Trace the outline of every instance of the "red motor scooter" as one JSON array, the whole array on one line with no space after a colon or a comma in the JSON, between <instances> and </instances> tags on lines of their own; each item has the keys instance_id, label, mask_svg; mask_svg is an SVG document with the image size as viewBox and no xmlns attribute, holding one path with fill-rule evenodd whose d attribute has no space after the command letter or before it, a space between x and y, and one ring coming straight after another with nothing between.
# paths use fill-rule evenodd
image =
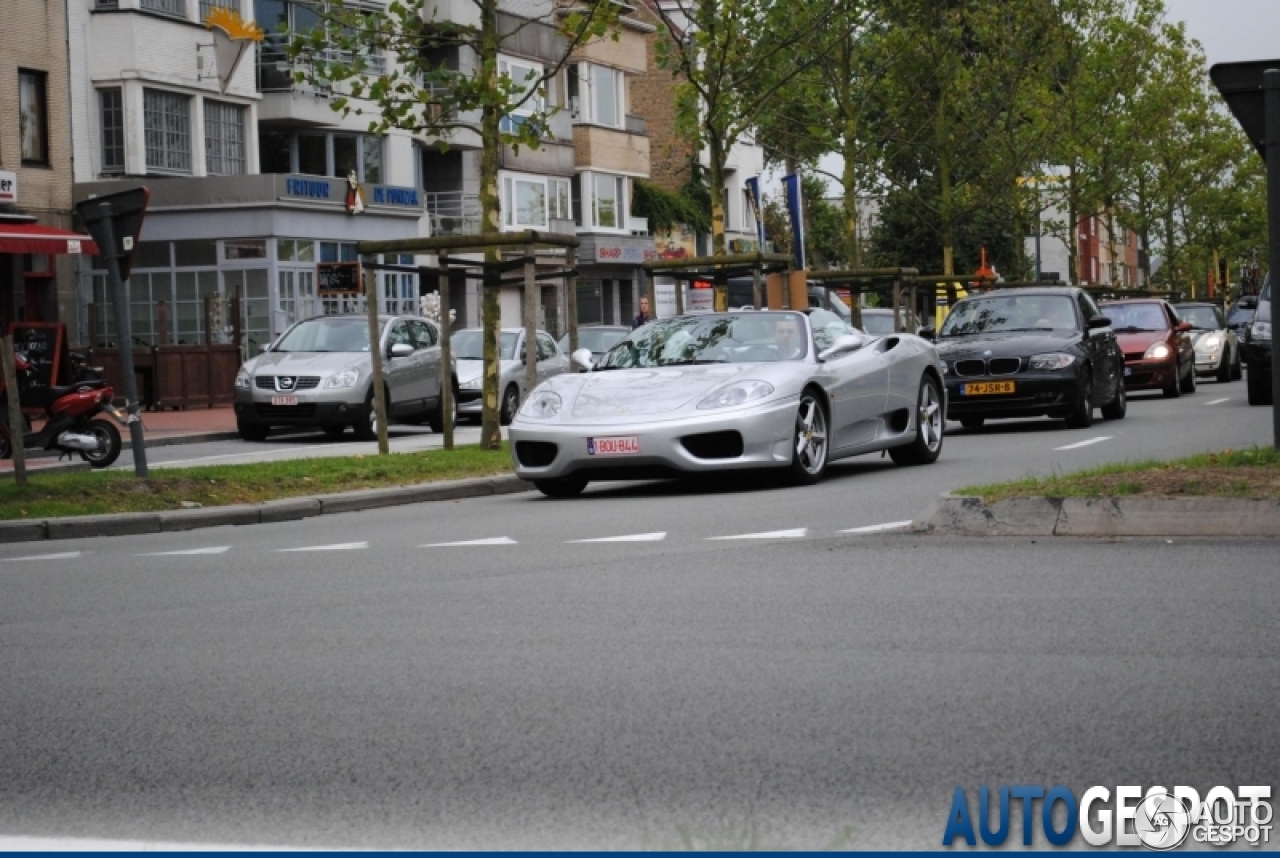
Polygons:
<instances>
[{"instance_id":1,"label":"red motor scooter","mask_svg":"<svg viewBox=\"0 0 1280 858\"><path fill-rule=\"evenodd\" d=\"M103 412L123 425L127 425L127 415L112 405L114 391L102 380L81 380L67 386L33 387L24 383L30 376L31 364L23 353L16 351L14 356L19 386L19 400L24 407L42 409L47 419L39 430L20 434L24 449L57 450L69 456L77 452L92 468L105 468L115 462L122 449L121 433L111 421L93 418ZM13 453L13 434L8 425L7 391L0 387L0 458L11 458Z\"/></svg>"}]
</instances>

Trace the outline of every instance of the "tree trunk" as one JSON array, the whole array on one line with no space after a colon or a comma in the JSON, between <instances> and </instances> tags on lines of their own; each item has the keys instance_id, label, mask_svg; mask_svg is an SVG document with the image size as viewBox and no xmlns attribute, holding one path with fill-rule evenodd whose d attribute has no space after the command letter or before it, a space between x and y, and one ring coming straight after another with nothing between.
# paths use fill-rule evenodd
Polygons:
<instances>
[{"instance_id":1,"label":"tree trunk","mask_svg":"<svg viewBox=\"0 0 1280 858\"><path fill-rule=\"evenodd\" d=\"M1138 208L1140 219L1140 228L1139 232L1140 244L1139 255L1141 274L1141 285L1148 288L1151 283L1150 254L1150 219L1145 191L1145 176L1139 173L1138 184Z\"/></svg>"},{"instance_id":2,"label":"tree trunk","mask_svg":"<svg viewBox=\"0 0 1280 858\"><path fill-rule=\"evenodd\" d=\"M501 444L499 405L499 346L500 312L499 289L485 277L482 285L483 367L481 449L497 450ZM487 104L482 108L481 119L483 144L480 169L480 200L483 232L496 233L500 231L500 202L498 184L498 171L500 159L500 117L496 108ZM498 0L480 0L481 16L481 73L487 86L497 88L497 60L499 44L496 21ZM499 255L497 248L486 248L484 255L485 264L498 263Z\"/></svg>"},{"instance_id":3,"label":"tree trunk","mask_svg":"<svg viewBox=\"0 0 1280 858\"><path fill-rule=\"evenodd\" d=\"M1116 220L1113 202L1108 202L1107 207L1109 273L1110 285L1115 289L1122 285L1119 281L1119 269L1117 261Z\"/></svg>"},{"instance_id":4,"label":"tree trunk","mask_svg":"<svg viewBox=\"0 0 1280 858\"><path fill-rule=\"evenodd\" d=\"M860 242L858 232L857 174L854 156L856 124L852 119L846 119L844 137L844 167L842 175L843 205L845 218L847 266L855 270L861 266ZM851 322L855 327L862 328L861 304L860 295L853 293L850 300Z\"/></svg>"},{"instance_id":5,"label":"tree trunk","mask_svg":"<svg viewBox=\"0 0 1280 858\"><path fill-rule=\"evenodd\" d=\"M711 200L712 252L716 256L727 254L727 245L725 231L726 221L724 207L724 177L723 173L725 156L723 144L719 134L708 134L708 143L710 163L709 170L709 188Z\"/></svg>"},{"instance_id":6,"label":"tree trunk","mask_svg":"<svg viewBox=\"0 0 1280 858\"><path fill-rule=\"evenodd\" d=\"M1078 286L1084 282L1082 268L1082 262L1079 250L1079 202L1077 198L1077 181L1074 163L1068 170L1066 242L1069 258L1069 272L1070 284Z\"/></svg>"}]
</instances>

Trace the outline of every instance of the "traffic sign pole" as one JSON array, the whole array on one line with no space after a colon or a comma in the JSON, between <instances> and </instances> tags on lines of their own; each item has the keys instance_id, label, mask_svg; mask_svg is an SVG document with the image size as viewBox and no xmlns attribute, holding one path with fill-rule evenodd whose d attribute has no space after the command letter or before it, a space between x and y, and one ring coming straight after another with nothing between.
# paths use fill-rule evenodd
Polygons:
<instances>
[{"instance_id":1,"label":"traffic sign pole","mask_svg":"<svg viewBox=\"0 0 1280 858\"><path fill-rule=\"evenodd\" d=\"M147 478L149 474L141 419L138 414L139 408L136 379L132 351L131 316L127 291L120 273L118 255L115 251L116 245L113 220L109 203L104 203L100 228L104 237L103 254L107 265L108 279L112 290L123 385L126 400L127 420L136 475L140 478Z\"/></svg>"},{"instance_id":2,"label":"traffic sign pole","mask_svg":"<svg viewBox=\"0 0 1280 858\"><path fill-rule=\"evenodd\" d=\"M1268 236L1271 289L1271 369L1273 424L1273 445L1280 451L1280 342L1277 338L1277 324L1280 320L1276 311L1277 299L1280 295L1280 67L1263 72L1263 89L1265 120L1265 156L1267 167L1267 190Z\"/></svg>"}]
</instances>

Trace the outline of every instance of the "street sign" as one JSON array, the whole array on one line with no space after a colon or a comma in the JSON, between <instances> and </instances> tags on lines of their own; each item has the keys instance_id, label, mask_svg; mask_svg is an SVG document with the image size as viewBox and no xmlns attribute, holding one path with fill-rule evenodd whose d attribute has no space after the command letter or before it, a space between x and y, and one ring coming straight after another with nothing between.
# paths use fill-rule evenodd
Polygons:
<instances>
[{"instance_id":1,"label":"street sign","mask_svg":"<svg viewBox=\"0 0 1280 858\"><path fill-rule=\"evenodd\" d=\"M136 250L144 216L149 199L149 189L143 186L116 193L87 199L76 205L76 211L103 254L114 253L119 265L121 281L128 279L136 256ZM104 227L108 217L112 221L109 233ZM116 240L113 246L107 242L108 235Z\"/></svg>"},{"instance_id":2,"label":"street sign","mask_svg":"<svg viewBox=\"0 0 1280 858\"><path fill-rule=\"evenodd\" d=\"M1265 162L1265 116L1263 90L1263 73L1269 69L1280 69L1280 59L1272 60L1214 64L1210 69L1210 77L1237 121Z\"/></svg>"}]
</instances>

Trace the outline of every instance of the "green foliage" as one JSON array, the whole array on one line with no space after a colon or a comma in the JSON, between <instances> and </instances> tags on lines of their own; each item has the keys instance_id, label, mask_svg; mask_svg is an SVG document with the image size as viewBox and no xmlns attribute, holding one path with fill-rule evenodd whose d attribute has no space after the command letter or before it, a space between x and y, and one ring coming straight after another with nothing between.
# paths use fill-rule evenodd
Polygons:
<instances>
[{"instance_id":1,"label":"green foliage","mask_svg":"<svg viewBox=\"0 0 1280 858\"><path fill-rule=\"evenodd\" d=\"M679 193L673 194L649 182L638 179L633 182L632 210L635 215L647 218L651 231L658 232L668 231L679 224L701 232L707 232L710 227L709 207L704 186L692 179Z\"/></svg>"}]
</instances>

